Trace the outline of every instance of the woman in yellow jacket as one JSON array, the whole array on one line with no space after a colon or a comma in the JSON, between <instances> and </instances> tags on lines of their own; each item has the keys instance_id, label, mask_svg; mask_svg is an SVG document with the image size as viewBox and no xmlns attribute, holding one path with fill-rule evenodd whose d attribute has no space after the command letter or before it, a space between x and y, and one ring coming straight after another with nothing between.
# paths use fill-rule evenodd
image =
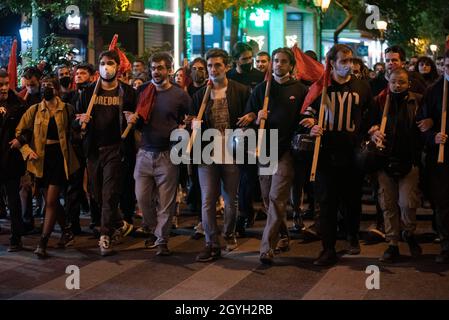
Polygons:
<instances>
[{"instance_id":1,"label":"woman in yellow jacket","mask_svg":"<svg viewBox=\"0 0 449 320\"><path fill-rule=\"evenodd\" d=\"M44 225L41 238L35 253L40 259L48 256L46 250L48 241L57 219L63 230L59 246L63 247L67 246L69 242L73 242L73 234L69 234L65 224L65 218L64 209L59 201L59 196L69 178L79 167L78 162L70 141L70 135L75 118L74 110L72 106L61 101L59 97L59 83L57 79L52 77L45 77L42 81L42 92L43 100L38 104L31 106L23 116L16 130L17 141L20 145L20 150L27 163L27 170L36 176L37 187L43 188L46 206Z\"/></svg>"}]
</instances>

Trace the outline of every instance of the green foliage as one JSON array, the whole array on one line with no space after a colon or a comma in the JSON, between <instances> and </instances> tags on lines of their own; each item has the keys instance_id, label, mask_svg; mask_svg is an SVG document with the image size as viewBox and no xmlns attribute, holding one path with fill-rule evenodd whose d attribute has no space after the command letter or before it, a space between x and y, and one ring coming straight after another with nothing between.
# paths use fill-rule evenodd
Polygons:
<instances>
[{"instance_id":1,"label":"green foliage","mask_svg":"<svg viewBox=\"0 0 449 320\"><path fill-rule=\"evenodd\" d=\"M44 70L44 73L52 73L55 67L62 64L71 65L73 64L73 61L67 58L73 53L72 49L67 41L61 39L56 37L55 34L51 34L45 38L44 38L42 47L38 51L38 57L36 60L32 59L32 48L29 48L22 56L23 61L26 62L21 66L21 70L22 69L28 66L34 66L38 65L41 61L45 61L47 63Z\"/></svg>"}]
</instances>

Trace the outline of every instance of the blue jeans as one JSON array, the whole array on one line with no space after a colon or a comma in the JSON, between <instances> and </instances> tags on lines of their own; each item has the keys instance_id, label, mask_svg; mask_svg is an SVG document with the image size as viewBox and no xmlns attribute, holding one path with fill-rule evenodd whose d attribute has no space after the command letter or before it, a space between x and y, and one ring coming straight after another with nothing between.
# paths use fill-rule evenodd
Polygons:
<instances>
[{"instance_id":1,"label":"blue jeans","mask_svg":"<svg viewBox=\"0 0 449 320\"><path fill-rule=\"evenodd\" d=\"M140 149L137 155L134 173L136 198L139 206L142 211L145 223L151 228L155 224L154 234L157 237L156 244L167 244L172 223L172 218L175 212L176 206L176 195L178 180L178 166L173 164L170 159L170 151L156 152L147 151ZM157 203L156 210L154 210L154 202L157 198Z\"/></svg>"},{"instance_id":2,"label":"blue jeans","mask_svg":"<svg viewBox=\"0 0 449 320\"><path fill-rule=\"evenodd\" d=\"M214 247L219 247L219 231L216 218L216 204L220 195L221 185L223 190L222 194L224 199L225 206L224 211L224 228L223 232L226 237L234 236L237 212L237 196L239 181L239 169L237 165L231 164L213 164L209 165L199 165L198 168L199 179L202 196L202 221L205 232L206 242Z\"/></svg>"}]
</instances>

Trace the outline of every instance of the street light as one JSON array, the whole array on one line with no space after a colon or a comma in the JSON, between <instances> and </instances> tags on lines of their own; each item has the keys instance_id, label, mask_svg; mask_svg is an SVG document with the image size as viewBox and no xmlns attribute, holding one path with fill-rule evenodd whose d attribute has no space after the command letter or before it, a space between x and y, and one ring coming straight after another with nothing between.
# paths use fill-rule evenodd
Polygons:
<instances>
[{"instance_id":1,"label":"street light","mask_svg":"<svg viewBox=\"0 0 449 320\"><path fill-rule=\"evenodd\" d=\"M320 16L319 25L320 30L319 37L319 58L321 62L322 56L322 36L323 18L324 14L327 10L329 7L331 0L314 0L314 3L317 8L319 12L319 18Z\"/></svg>"},{"instance_id":2,"label":"street light","mask_svg":"<svg viewBox=\"0 0 449 320\"><path fill-rule=\"evenodd\" d=\"M433 55L433 59L435 60L437 49L438 51L438 46L434 44L431 44L430 46L430 50L431 50Z\"/></svg>"},{"instance_id":3,"label":"street light","mask_svg":"<svg viewBox=\"0 0 449 320\"><path fill-rule=\"evenodd\" d=\"M380 33L381 51L381 62L384 62L384 58L383 45L385 40L384 37L384 33L387 28L388 23L386 21L378 20L376 22L376 26Z\"/></svg>"}]
</instances>

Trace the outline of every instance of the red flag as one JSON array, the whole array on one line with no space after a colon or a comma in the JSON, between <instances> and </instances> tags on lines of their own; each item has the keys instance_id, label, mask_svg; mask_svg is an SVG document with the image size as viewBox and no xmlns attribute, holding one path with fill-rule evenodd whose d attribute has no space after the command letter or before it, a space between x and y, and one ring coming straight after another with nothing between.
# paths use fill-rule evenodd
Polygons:
<instances>
[{"instance_id":1,"label":"red flag","mask_svg":"<svg viewBox=\"0 0 449 320\"><path fill-rule=\"evenodd\" d=\"M9 82L9 88L15 91L17 87L18 83L17 74L17 40L15 39L12 44L8 66Z\"/></svg>"},{"instance_id":2,"label":"red flag","mask_svg":"<svg viewBox=\"0 0 449 320\"><path fill-rule=\"evenodd\" d=\"M156 97L156 88L154 84L150 83L145 89L144 91L140 93L136 109L136 111L138 114L144 121L146 123L148 122L151 112L154 106L154 104Z\"/></svg>"},{"instance_id":3,"label":"red flag","mask_svg":"<svg viewBox=\"0 0 449 320\"><path fill-rule=\"evenodd\" d=\"M308 107L319 97L323 89L325 82L329 85L330 79L330 64L327 60L326 62L326 66L324 71L325 71L319 79L319 80L313 83L310 87L307 95L305 98L303 105L301 109L301 113L304 113L307 108Z\"/></svg>"},{"instance_id":4,"label":"red flag","mask_svg":"<svg viewBox=\"0 0 449 320\"><path fill-rule=\"evenodd\" d=\"M296 43L292 48L295 57L296 63L296 68L295 66L296 74L296 80L304 80L312 82L318 81L324 72L324 68L322 64L305 54L298 48Z\"/></svg>"},{"instance_id":5,"label":"red flag","mask_svg":"<svg viewBox=\"0 0 449 320\"><path fill-rule=\"evenodd\" d=\"M120 64L118 72L119 74L123 74L128 71L132 69L132 66L125 54L121 51L117 45L118 38L118 34L115 34L113 37L109 46L110 51L114 50L118 53L120 60Z\"/></svg>"}]
</instances>

